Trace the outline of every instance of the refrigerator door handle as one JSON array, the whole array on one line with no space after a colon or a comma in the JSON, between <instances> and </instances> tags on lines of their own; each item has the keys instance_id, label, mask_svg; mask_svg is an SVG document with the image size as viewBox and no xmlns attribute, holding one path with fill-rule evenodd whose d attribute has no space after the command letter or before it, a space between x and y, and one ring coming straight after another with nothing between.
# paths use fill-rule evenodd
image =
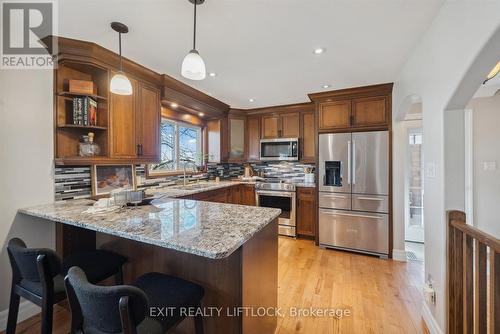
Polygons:
<instances>
[{"instance_id":1,"label":"refrigerator door handle","mask_svg":"<svg viewBox=\"0 0 500 334\"><path fill-rule=\"evenodd\" d=\"M329 212L326 210L320 210L320 213L330 215L337 216L352 217L369 219L382 220L385 218L380 216L375 216L358 214L354 214L333 212Z\"/></svg>"},{"instance_id":2,"label":"refrigerator door handle","mask_svg":"<svg viewBox=\"0 0 500 334\"><path fill-rule=\"evenodd\" d=\"M378 201L383 201L387 200L385 198L381 198L367 197L357 197L357 199L362 200Z\"/></svg>"},{"instance_id":3,"label":"refrigerator door handle","mask_svg":"<svg viewBox=\"0 0 500 334\"><path fill-rule=\"evenodd\" d=\"M347 196L337 195L329 194L325 193L321 193L321 196L328 198L345 199L349 198Z\"/></svg>"},{"instance_id":4,"label":"refrigerator door handle","mask_svg":"<svg viewBox=\"0 0 500 334\"><path fill-rule=\"evenodd\" d=\"M352 171L352 184L355 185L356 181L356 176L355 178L356 172L356 143L353 139L352 144L352 166L353 164Z\"/></svg>"},{"instance_id":5,"label":"refrigerator door handle","mask_svg":"<svg viewBox=\"0 0 500 334\"><path fill-rule=\"evenodd\" d=\"M347 157L348 165L348 183L350 186L351 182L351 141L349 140L347 144L348 148L348 159Z\"/></svg>"}]
</instances>

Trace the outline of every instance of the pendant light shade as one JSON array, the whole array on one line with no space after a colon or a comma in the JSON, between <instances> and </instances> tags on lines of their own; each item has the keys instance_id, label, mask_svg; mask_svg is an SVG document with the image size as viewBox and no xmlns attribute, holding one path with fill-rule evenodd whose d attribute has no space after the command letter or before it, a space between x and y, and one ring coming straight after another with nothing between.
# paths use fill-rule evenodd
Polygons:
<instances>
[{"instance_id":1,"label":"pendant light shade","mask_svg":"<svg viewBox=\"0 0 500 334\"><path fill-rule=\"evenodd\" d=\"M121 34L129 31L127 26L119 22L111 22L111 28L119 33L119 43L120 65L120 71L112 77L110 84L110 91L115 94L122 95L130 95L133 93L132 86L130 81L123 72L122 48L121 47Z\"/></svg>"},{"instance_id":2,"label":"pendant light shade","mask_svg":"<svg viewBox=\"0 0 500 334\"><path fill-rule=\"evenodd\" d=\"M111 92L115 94L122 95L131 95L133 92L131 83L127 77L121 72L116 73L111 80L110 87Z\"/></svg>"},{"instance_id":3,"label":"pendant light shade","mask_svg":"<svg viewBox=\"0 0 500 334\"><path fill-rule=\"evenodd\" d=\"M182 76L188 79L193 80L201 80L205 79L206 75L206 67L204 62L198 51L196 49L196 34L197 12L197 5L203 3L205 0L188 0L194 4L194 18L193 41L193 47L191 51L186 55L182 63L181 72Z\"/></svg>"},{"instance_id":4,"label":"pendant light shade","mask_svg":"<svg viewBox=\"0 0 500 334\"><path fill-rule=\"evenodd\" d=\"M196 50L191 50L185 57L182 64L182 68L181 72L182 76L188 79L193 80L201 80L205 79L206 75L206 69L204 61Z\"/></svg>"}]
</instances>

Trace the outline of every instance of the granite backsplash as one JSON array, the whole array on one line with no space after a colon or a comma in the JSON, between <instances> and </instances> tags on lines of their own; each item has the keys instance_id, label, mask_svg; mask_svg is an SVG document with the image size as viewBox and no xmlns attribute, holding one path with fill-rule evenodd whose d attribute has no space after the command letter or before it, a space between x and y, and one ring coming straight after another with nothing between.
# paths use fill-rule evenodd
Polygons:
<instances>
[{"instance_id":1,"label":"granite backsplash","mask_svg":"<svg viewBox=\"0 0 500 334\"><path fill-rule=\"evenodd\" d=\"M55 200L59 201L72 199L91 198L91 171L89 166L74 166L70 167L62 166L56 166L55 171ZM304 181L304 169L307 167L314 169L314 164L305 164L293 162L264 162L260 163L250 163L255 173L263 172L265 177L274 177L284 179L288 182L299 183ZM244 165L236 163L224 163L222 164L208 164L206 174L192 177L188 176L189 180L201 180L214 179L218 176L222 179L229 179L237 177L244 174ZM147 179L145 173L145 166L139 164L136 168L136 183L138 189L144 189L154 187L173 185L183 179L183 175L177 176L172 176Z\"/></svg>"}]
</instances>

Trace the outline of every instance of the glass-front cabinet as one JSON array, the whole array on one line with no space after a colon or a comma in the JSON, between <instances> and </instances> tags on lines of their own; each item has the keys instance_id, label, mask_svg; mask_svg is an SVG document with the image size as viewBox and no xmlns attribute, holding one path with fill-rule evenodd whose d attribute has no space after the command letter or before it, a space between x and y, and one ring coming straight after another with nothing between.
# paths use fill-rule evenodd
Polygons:
<instances>
[{"instance_id":1,"label":"glass-front cabinet","mask_svg":"<svg viewBox=\"0 0 500 334\"><path fill-rule=\"evenodd\" d=\"M245 139L246 121L245 117L231 116L229 119L229 160L234 161L243 161L245 157Z\"/></svg>"}]
</instances>

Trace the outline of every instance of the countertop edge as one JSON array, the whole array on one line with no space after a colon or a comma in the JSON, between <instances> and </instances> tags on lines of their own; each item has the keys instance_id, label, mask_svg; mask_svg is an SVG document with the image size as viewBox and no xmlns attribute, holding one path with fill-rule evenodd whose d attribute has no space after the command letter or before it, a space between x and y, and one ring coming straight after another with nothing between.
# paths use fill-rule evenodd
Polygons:
<instances>
[{"instance_id":1,"label":"countertop edge","mask_svg":"<svg viewBox=\"0 0 500 334\"><path fill-rule=\"evenodd\" d=\"M192 248L166 243L165 244L159 243L154 240L136 235L133 236L129 234L120 233L113 229L99 228L94 225L79 222L66 219L66 220L29 211L29 208L21 208L16 212L34 217L47 220L58 223L74 226L97 232L104 233L114 236L123 238L134 241L141 242L160 247L173 250L198 256L216 260L223 259L228 257L249 240L278 217L280 213L277 213L275 217L268 220L257 228L250 234L240 242L236 243L233 247L229 248L223 252L211 252L207 251L199 252ZM231 205L233 204L221 203L211 203L214 204L227 205Z\"/></svg>"}]
</instances>

